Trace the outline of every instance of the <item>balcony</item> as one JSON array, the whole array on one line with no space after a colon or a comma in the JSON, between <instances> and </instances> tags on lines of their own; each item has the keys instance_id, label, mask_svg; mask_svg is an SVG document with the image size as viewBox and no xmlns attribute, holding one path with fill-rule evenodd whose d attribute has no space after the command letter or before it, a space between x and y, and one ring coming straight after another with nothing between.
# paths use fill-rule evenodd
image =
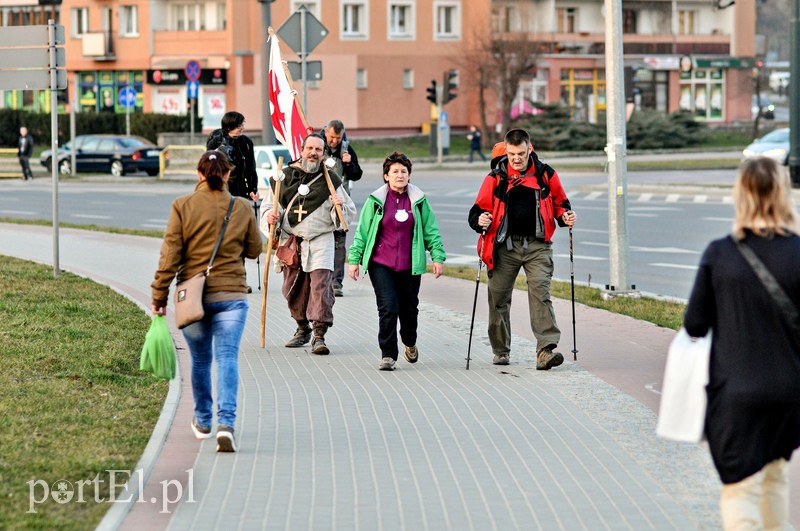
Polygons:
<instances>
[{"instance_id":1,"label":"balcony","mask_svg":"<svg viewBox=\"0 0 800 531\"><path fill-rule=\"evenodd\" d=\"M109 31L98 32L84 33L81 38L82 44L82 55L84 59L98 61L116 61L116 56L113 44L113 32Z\"/></svg>"}]
</instances>

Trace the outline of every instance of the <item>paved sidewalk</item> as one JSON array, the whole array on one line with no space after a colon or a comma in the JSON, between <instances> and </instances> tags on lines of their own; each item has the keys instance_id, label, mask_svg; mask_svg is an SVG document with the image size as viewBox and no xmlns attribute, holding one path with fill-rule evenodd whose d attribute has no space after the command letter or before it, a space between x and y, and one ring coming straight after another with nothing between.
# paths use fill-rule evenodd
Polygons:
<instances>
[{"instance_id":1,"label":"paved sidewalk","mask_svg":"<svg viewBox=\"0 0 800 531\"><path fill-rule=\"evenodd\" d=\"M181 374L173 383L163 414L140 464L145 474L145 487L132 507L115 503L101 527L131 529L477 529L718 529L718 480L704 446L665 442L654 437L656 395L638 383L646 381L660 386L660 369L672 333L639 321L579 306L578 362L573 364L570 303L557 300L556 312L563 331L561 349L568 361L550 372L536 371L525 309L517 310L511 366L491 366L485 322L485 287L480 290L470 370L463 370L475 282L423 277L419 341L420 361L412 366L401 359L395 372L378 372L377 317L368 279L345 283L345 297L335 300L335 325L328 334L331 356L313 356L308 349L286 349L282 345L295 329L279 291L281 276L270 274L266 350L259 347L261 294L254 292L240 358L240 398L237 424L238 454L216 454L214 440L196 441L189 427L192 411L187 352L180 333L176 333ZM61 268L108 284L144 306L149 306L149 286L157 261L160 240L65 229L60 230ZM0 253L52 263L52 228L0 224ZM256 286L256 262L248 262L249 284ZM181 499L161 510L167 497L175 498L180 484Z\"/></svg>"}]
</instances>

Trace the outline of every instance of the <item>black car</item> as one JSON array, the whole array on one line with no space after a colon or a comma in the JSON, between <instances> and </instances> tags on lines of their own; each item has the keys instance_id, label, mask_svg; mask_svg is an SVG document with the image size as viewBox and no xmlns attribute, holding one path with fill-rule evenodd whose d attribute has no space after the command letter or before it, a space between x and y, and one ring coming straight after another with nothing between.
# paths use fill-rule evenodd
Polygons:
<instances>
[{"instance_id":1,"label":"black car","mask_svg":"<svg viewBox=\"0 0 800 531\"><path fill-rule=\"evenodd\" d=\"M74 141L68 142L57 150L57 166L60 174L67 175L72 174L71 161L71 151L74 143L76 156L77 172L101 173L108 172L115 176L121 176L128 173L145 172L152 177L159 173L159 155L163 148L159 147L143 137L106 134L100 135L80 135L75 137ZM52 154L50 149L42 152L40 159L41 164L50 170L52 162Z\"/></svg>"}]
</instances>

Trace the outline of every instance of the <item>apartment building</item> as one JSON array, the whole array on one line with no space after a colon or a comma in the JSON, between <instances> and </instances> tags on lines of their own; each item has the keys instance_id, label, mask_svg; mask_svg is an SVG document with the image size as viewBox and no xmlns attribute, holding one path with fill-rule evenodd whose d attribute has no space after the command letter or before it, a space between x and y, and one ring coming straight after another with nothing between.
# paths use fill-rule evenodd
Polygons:
<instances>
[{"instance_id":1,"label":"apartment building","mask_svg":"<svg viewBox=\"0 0 800 531\"><path fill-rule=\"evenodd\" d=\"M698 119L709 122L727 122L751 119L752 69L755 65L755 0L721 1L723 5L711 0L668 0L634 1L622 0L623 49L626 83L626 97L640 108L669 112L684 110L692 112ZM596 122L606 111L605 62L605 13L603 0L558 0L512 1L493 1L491 22L496 33L527 33L530 39L542 45L535 70L523 84L515 103L515 114L531 110L528 101L560 102L571 107L575 120Z\"/></svg>"},{"instance_id":2,"label":"apartment building","mask_svg":"<svg viewBox=\"0 0 800 531\"><path fill-rule=\"evenodd\" d=\"M501 120L491 92L480 101L472 51L483 46L482 40L523 34L538 44L535 65L524 78L511 115L532 111L529 102L561 102L571 108L575 120L596 122L606 110L604 5L602 0L278 0L270 4L272 26L277 29L302 5L330 32L307 58L322 62L322 79L307 82L306 115L316 128L336 117L351 130L415 131L431 119L431 107L425 96L432 79L441 84L446 71L457 72L458 97L446 106L449 122L455 127L481 122L482 103L489 125ZM61 105L72 101L80 112L126 112L118 96L124 87L133 87L138 95L134 111L187 114L190 102L185 69L190 60L200 65L195 107L207 130L216 127L224 111L237 109L248 117L248 128L259 130L268 108L262 98L262 83L267 67L261 52L265 31L262 21L262 4L254 0L0 0L0 26L45 23L50 17L66 27L69 92L60 96ZM725 8L711 0L623 1L623 34L627 92L639 107L667 112L686 109L708 123L750 119L751 75L755 49L755 0L738 0ZM48 111L49 99L43 91L6 91L0 101L7 107ZM299 60L285 44L281 47L284 60ZM303 84L297 79L294 86L301 92Z\"/></svg>"}]
</instances>

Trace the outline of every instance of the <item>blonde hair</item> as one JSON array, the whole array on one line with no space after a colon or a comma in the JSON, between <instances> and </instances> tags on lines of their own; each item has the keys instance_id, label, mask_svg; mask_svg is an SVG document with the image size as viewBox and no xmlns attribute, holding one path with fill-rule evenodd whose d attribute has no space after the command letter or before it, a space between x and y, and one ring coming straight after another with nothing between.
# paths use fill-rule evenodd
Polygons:
<instances>
[{"instance_id":1,"label":"blonde hair","mask_svg":"<svg viewBox=\"0 0 800 531\"><path fill-rule=\"evenodd\" d=\"M744 160L740 165L739 172L733 191L733 200L735 207L735 217L733 225L733 235L739 239L744 238L746 228L761 236L785 235L798 232L796 216L792 203L790 182L788 172L774 160L766 157L755 157Z\"/></svg>"}]
</instances>

